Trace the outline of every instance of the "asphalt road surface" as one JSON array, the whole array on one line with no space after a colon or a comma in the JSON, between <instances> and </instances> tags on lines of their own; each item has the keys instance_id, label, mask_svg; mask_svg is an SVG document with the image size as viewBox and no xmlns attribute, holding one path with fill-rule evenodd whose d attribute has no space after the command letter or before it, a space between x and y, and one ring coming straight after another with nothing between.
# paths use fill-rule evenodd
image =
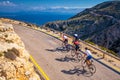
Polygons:
<instances>
[{"instance_id":1,"label":"asphalt road surface","mask_svg":"<svg viewBox=\"0 0 120 80\"><path fill-rule=\"evenodd\" d=\"M94 61L94 63L97 69L95 74L92 75L91 73L87 72L80 67L80 63L73 62L70 58L69 60L69 54L71 53L65 53L55 49L61 46L61 41L58 40L46 34L39 31L35 30L25 27L18 25L13 25L16 33L20 36L25 45L25 46L28 51L33 57L41 67L46 74L47 74L50 79L51 80L120 80L120 74L115 73L115 72L103 65L96 61ZM67 56L68 58L64 57Z\"/></svg>"}]
</instances>

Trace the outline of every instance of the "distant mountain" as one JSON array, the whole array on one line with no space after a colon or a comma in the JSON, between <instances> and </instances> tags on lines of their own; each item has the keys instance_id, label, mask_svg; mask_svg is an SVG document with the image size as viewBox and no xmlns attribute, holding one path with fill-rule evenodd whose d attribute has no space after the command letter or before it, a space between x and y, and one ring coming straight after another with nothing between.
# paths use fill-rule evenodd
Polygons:
<instances>
[{"instance_id":1,"label":"distant mountain","mask_svg":"<svg viewBox=\"0 0 120 80\"><path fill-rule=\"evenodd\" d=\"M120 54L120 1L106 1L108 2L104 2L95 6L91 8L86 9L83 11L74 16L69 19L65 21L61 21L51 22L44 25L43 26L43 27L47 27L52 28L56 30L64 32L70 35L73 35L75 33L79 34L79 38L81 38L83 40L88 40L94 42L94 43L107 48L114 51L115 52Z\"/></svg>"}]
</instances>

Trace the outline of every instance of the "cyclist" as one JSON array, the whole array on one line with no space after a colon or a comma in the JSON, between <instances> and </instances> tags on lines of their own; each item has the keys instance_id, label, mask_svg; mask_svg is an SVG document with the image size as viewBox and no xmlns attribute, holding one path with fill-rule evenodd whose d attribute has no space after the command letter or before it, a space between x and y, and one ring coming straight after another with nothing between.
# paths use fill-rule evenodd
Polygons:
<instances>
[{"instance_id":1,"label":"cyclist","mask_svg":"<svg viewBox=\"0 0 120 80\"><path fill-rule=\"evenodd\" d=\"M63 41L65 48L67 46L68 42L68 37L65 35L63 35Z\"/></svg>"},{"instance_id":2,"label":"cyclist","mask_svg":"<svg viewBox=\"0 0 120 80\"><path fill-rule=\"evenodd\" d=\"M92 65L91 64L90 59L92 59L92 54L88 48L86 46L85 51L83 58L86 56L86 60L85 61L88 66Z\"/></svg>"},{"instance_id":3,"label":"cyclist","mask_svg":"<svg viewBox=\"0 0 120 80\"><path fill-rule=\"evenodd\" d=\"M77 34L74 34L74 38L73 43L75 47L75 53L78 59L78 51L80 47L79 48L79 44L80 46L78 36Z\"/></svg>"}]
</instances>

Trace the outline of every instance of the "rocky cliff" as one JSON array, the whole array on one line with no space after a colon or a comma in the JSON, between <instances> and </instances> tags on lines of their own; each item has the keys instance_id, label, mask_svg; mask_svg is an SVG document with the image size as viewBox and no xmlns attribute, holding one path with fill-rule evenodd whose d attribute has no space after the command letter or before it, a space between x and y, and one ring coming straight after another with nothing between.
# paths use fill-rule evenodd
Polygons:
<instances>
[{"instance_id":1,"label":"rocky cliff","mask_svg":"<svg viewBox=\"0 0 120 80\"><path fill-rule=\"evenodd\" d=\"M79 38L83 40L88 40L94 42L94 43L107 48L114 51L115 52L120 54L120 35L119 37L120 33L120 1L106 1L108 2L104 2L95 6L91 8L86 9L83 11L74 16L69 19L65 21L61 21L46 23L48 24L43 25L43 27L47 27L60 31L64 32L68 34L73 35L75 33L79 34Z\"/></svg>"},{"instance_id":2,"label":"rocky cliff","mask_svg":"<svg viewBox=\"0 0 120 80\"><path fill-rule=\"evenodd\" d=\"M30 56L28 52L26 51L23 43L18 36L14 31L14 30L11 24L5 24L0 21L0 80L40 80L40 79L37 73L35 72L33 64L30 62L30 58L29 58Z\"/></svg>"}]
</instances>

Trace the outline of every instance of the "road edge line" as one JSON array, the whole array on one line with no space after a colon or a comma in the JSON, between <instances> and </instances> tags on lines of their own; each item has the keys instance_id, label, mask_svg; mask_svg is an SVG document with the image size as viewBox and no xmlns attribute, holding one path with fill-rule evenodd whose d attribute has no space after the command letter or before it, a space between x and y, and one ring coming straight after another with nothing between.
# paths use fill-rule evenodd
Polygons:
<instances>
[{"instance_id":1,"label":"road edge line","mask_svg":"<svg viewBox=\"0 0 120 80\"><path fill-rule=\"evenodd\" d=\"M32 56L31 54L30 57L30 58L33 63L38 69L41 73L42 75L43 77L44 75L45 80L50 80L48 76L47 75L43 70L38 64Z\"/></svg>"}]
</instances>

